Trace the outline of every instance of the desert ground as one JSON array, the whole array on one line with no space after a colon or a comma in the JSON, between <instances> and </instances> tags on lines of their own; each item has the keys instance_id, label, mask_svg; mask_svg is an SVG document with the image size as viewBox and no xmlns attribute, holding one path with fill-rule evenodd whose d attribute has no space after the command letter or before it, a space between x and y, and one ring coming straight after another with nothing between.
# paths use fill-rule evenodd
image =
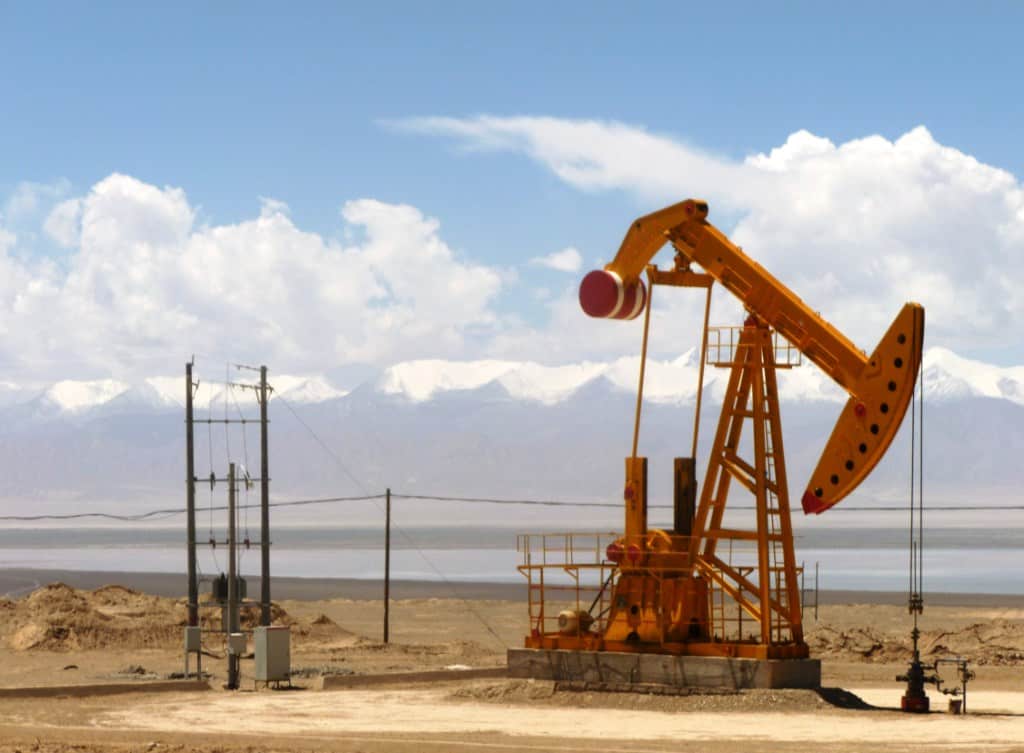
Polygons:
<instances>
[{"instance_id":1,"label":"desert ground","mask_svg":"<svg viewBox=\"0 0 1024 753\"><path fill-rule=\"evenodd\" d=\"M923 658L963 655L977 675L968 688L968 714L946 714L948 697L929 687L933 713L914 717L896 712L903 689L894 677L907 669L910 622L905 606L892 596L860 594L847 603L834 596L823 600L817 619L807 612L808 643L823 665L823 691L711 691L675 696L556 689L553 682L457 676L460 670L502 667L507 647L522 645L526 605L501 588L467 587L465 599L437 586L398 587L391 609L391 642L381 643L383 604L362 585L291 589L305 598L275 601L275 623L291 625L294 689L254 689L252 660L242 661L242 690L223 690L226 667L222 637L207 634L202 668L210 674L208 685L193 689L165 682L182 672L181 629L187 615L183 598L145 593L169 590L155 579L119 579L137 586L39 584L31 577L0 604L0 753L19 751L368 751L676 751L1024 751L1024 608L1019 599L980 595L946 596L927 603L921 622ZM401 673L448 670L447 679L415 679ZM320 689L323 676L349 678L341 689ZM217 625L217 611L203 609L204 625Z\"/></svg>"}]
</instances>

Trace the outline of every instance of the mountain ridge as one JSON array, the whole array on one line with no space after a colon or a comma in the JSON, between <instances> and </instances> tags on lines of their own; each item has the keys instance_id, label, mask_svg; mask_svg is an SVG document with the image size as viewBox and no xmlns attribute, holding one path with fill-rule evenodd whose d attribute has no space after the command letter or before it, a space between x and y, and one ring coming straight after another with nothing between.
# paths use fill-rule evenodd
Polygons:
<instances>
[{"instance_id":1,"label":"mountain ridge","mask_svg":"<svg viewBox=\"0 0 1024 753\"><path fill-rule=\"evenodd\" d=\"M276 395L294 404L322 404L356 392L369 391L414 403L428 402L448 393L472 392L496 384L513 400L552 406L565 401L592 383L604 382L615 390L635 394L639 367L638 356L624 356L607 362L589 361L550 366L535 362L488 359L471 361L426 359L398 362L350 390L338 387L322 374L308 375L271 374L269 381ZM182 377L152 377L133 383L112 379L78 381L62 380L36 391L6 383L7 399L0 406L0 410L17 408L22 418L82 417L104 410L168 410L184 407ZM1000 398L1024 406L1024 366L1001 367L962 357L943 347L934 347L926 350L923 369L926 401L939 401L978 397ZM693 405L699 371L694 348L673 359L648 359L644 391L645 403ZM799 368L779 371L780 398L786 402L844 402L847 396L816 367L806 364ZM214 412L255 402L253 390L226 387L222 380L201 381L193 400L197 410ZM706 393L712 400L723 390L728 370L706 367L704 381Z\"/></svg>"}]
</instances>

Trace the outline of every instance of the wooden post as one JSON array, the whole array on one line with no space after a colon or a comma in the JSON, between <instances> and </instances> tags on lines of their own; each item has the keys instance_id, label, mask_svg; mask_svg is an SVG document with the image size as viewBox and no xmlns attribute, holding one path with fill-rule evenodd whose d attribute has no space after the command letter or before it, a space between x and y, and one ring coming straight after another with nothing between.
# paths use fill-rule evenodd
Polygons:
<instances>
[{"instance_id":1,"label":"wooden post","mask_svg":"<svg viewBox=\"0 0 1024 753\"><path fill-rule=\"evenodd\" d=\"M187 588L188 626L198 626L198 592L196 558L195 482L194 456L193 405L193 380L192 375L193 363L186 363L186 400L185 404L186 442L186 487L187 517Z\"/></svg>"},{"instance_id":2,"label":"wooden post","mask_svg":"<svg viewBox=\"0 0 1024 753\"><path fill-rule=\"evenodd\" d=\"M227 630L230 643L230 635L239 631L238 590L236 564L236 526L235 522L236 510L235 464L230 462L228 478L228 514L229 518L228 529L228 620ZM228 689L237 689L239 685L239 656L233 652L228 650Z\"/></svg>"},{"instance_id":3,"label":"wooden post","mask_svg":"<svg viewBox=\"0 0 1024 753\"><path fill-rule=\"evenodd\" d=\"M270 627L271 621L270 555L269 492L268 441L268 407L267 366L261 366L259 393L260 402L261 452L261 613L260 625Z\"/></svg>"},{"instance_id":4,"label":"wooden post","mask_svg":"<svg viewBox=\"0 0 1024 753\"><path fill-rule=\"evenodd\" d=\"M385 644L389 643L389 621L390 599L390 539L391 517L391 492L389 487L386 491L386 515L385 538L385 564L384 587L384 608L383 641Z\"/></svg>"}]
</instances>

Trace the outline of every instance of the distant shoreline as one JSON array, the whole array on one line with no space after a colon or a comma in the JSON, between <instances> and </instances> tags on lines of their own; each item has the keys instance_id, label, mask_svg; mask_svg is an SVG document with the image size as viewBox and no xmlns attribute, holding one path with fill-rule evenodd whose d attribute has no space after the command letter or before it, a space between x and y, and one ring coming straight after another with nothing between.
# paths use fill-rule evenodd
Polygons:
<instances>
[{"instance_id":1,"label":"distant shoreline","mask_svg":"<svg viewBox=\"0 0 1024 753\"><path fill-rule=\"evenodd\" d=\"M119 585L154 595L177 598L185 596L186 579L184 574L33 569L18 569L0 570L0 597L18 598L43 585L58 582L80 589L91 590L106 585ZM425 598L512 601L525 601L527 593L525 583L495 583L392 580L390 590L392 599L421 599ZM294 600L311 601L331 599L378 600L383 599L383 582L378 580L322 578L275 577L272 582L272 596L274 600ZM1024 594L950 593L924 593L925 605L1024 608ZM847 604L869 604L902 605L907 601L906 592L853 590L821 590L820 605ZM249 598L259 598L259 577L249 577L248 583ZM804 605L806 609L813 609L813 604Z\"/></svg>"}]
</instances>

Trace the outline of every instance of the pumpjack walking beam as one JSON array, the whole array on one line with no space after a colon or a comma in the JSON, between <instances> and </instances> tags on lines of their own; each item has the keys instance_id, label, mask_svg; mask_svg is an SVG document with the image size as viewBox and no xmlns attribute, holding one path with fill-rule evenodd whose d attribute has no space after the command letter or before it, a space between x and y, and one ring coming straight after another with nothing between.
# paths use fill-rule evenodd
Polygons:
<instances>
[{"instance_id":1,"label":"pumpjack walking beam","mask_svg":"<svg viewBox=\"0 0 1024 753\"><path fill-rule=\"evenodd\" d=\"M920 366L924 326L924 309L917 303L906 303L870 357L707 221L708 206L706 201L690 199L640 218L631 225L614 260L603 269L590 272L580 284L580 304L588 315L605 318L631 319L643 312L648 297L640 276L648 263L666 242L675 247L677 269L688 271L692 262L740 299L745 308L779 333L850 395L801 499L805 513L820 513L842 500L862 482L885 453L894 438L913 395L915 379Z\"/></svg>"}]
</instances>

